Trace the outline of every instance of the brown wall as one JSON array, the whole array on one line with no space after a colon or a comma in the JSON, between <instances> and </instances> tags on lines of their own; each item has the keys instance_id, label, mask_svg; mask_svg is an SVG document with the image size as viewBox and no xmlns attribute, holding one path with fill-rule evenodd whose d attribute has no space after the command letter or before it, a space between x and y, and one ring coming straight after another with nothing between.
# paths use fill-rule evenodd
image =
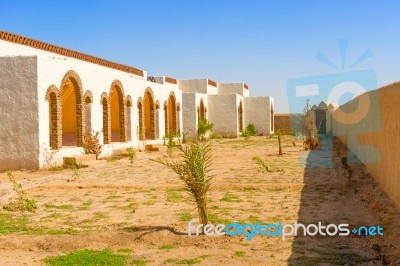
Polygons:
<instances>
[{"instance_id":1,"label":"brown wall","mask_svg":"<svg viewBox=\"0 0 400 266\"><path fill-rule=\"evenodd\" d=\"M275 114L274 117L274 126L275 132L279 132L282 134L286 134L290 135L294 132L296 132L301 131L303 122L303 114Z\"/></svg>"},{"instance_id":2,"label":"brown wall","mask_svg":"<svg viewBox=\"0 0 400 266\"><path fill-rule=\"evenodd\" d=\"M361 122L353 123L350 115L347 120L343 119L346 123L338 122L335 118L332 120L333 134L339 137L348 147L366 166L368 170L386 192L400 208L400 83L398 82L364 94L349 102L340 108L343 110L356 110L358 106L368 114L365 117ZM368 97L371 103L369 107L360 103ZM333 115L339 116L340 110L334 109Z\"/></svg>"}]
</instances>

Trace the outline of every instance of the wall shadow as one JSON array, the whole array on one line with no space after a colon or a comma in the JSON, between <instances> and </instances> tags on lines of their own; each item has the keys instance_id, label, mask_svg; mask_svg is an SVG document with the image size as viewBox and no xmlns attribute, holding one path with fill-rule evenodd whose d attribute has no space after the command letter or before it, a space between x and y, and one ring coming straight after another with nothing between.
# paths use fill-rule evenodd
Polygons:
<instances>
[{"instance_id":1,"label":"wall shadow","mask_svg":"<svg viewBox=\"0 0 400 266\"><path fill-rule=\"evenodd\" d=\"M346 147L336 138L322 137L320 149L304 153L301 157L299 163L305 167L304 176L304 186L301 193L299 213L297 222L307 225L321 223L322 225L335 224L349 224L348 229L358 228L363 225L368 226L379 225L384 227L384 236L360 236L350 232L350 236L322 236L318 234L314 236L304 236L303 231L299 230L298 235L294 236L291 255L288 260L288 265L384 265L390 263L400 263L400 256L398 240L400 236L399 229L399 213L394 204L378 185L367 171L363 164L354 160L355 156L349 153ZM352 164L348 164L347 157L352 157Z\"/></svg>"}]
</instances>

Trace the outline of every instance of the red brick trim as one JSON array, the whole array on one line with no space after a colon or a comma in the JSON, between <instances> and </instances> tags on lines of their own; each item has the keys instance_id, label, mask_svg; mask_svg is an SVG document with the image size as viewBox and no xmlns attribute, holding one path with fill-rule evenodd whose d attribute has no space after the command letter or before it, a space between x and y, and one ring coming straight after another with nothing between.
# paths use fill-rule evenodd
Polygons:
<instances>
[{"instance_id":1,"label":"red brick trim","mask_svg":"<svg viewBox=\"0 0 400 266\"><path fill-rule=\"evenodd\" d=\"M3 31L0 31L0 40L2 40L27 46L31 47L45 51L55 53L60 55L69 57L110 68L133 74L139 76L144 77L144 72L142 70L121 64L105 60L104 59L89 55L72 50L64 48L54 45L32 39L14 34Z\"/></svg>"},{"instance_id":2,"label":"red brick trim","mask_svg":"<svg viewBox=\"0 0 400 266\"><path fill-rule=\"evenodd\" d=\"M167 77L165 77L165 82L167 82L173 84L177 84L177 80L173 78Z\"/></svg>"},{"instance_id":3,"label":"red brick trim","mask_svg":"<svg viewBox=\"0 0 400 266\"><path fill-rule=\"evenodd\" d=\"M217 83L209 79L208 80L208 85L215 87L217 87Z\"/></svg>"}]
</instances>

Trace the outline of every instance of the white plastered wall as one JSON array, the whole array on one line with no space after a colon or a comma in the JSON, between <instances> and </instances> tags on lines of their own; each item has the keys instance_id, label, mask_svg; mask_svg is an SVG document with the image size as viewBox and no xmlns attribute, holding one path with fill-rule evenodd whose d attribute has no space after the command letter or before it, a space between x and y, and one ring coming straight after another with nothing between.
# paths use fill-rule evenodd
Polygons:
<instances>
[{"instance_id":1,"label":"white plastered wall","mask_svg":"<svg viewBox=\"0 0 400 266\"><path fill-rule=\"evenodd\" d=\"M238 94L244 97L248 97L249 95L249 90L244 88L244 83L219 83L218 86L218 94Z\"/></svg>"},{"instance_id":2,"label":"white plastered wall","mask_svg":"<svg viewBox=\"0 0 400 266\"><path fill-rule=\"evenodd\" d=\"M155 100L160 102L159 117L159 134L160 138L165 134L164 125L164 116L163 103L168 100L170 92L174 92L177 101L182 107L182 94L176 85L167 83L161 84L146 81L146 72L143 77L83 61L25 46L0 40L0 56L37 56L37 73L38 77L37 84L39 124L39 144L44 147L49 147L49 105L45 98L45 94L50 85L55 85L59 90L64 76L69 70L75 71L79 76L82 83L83 94L87 90L91 91L93 95L93 101L91 109L92 117L92 130L101 131L103 126L102 107L100 103L100 99L102 92L110 93L111 85L114 80L119 80L122 84L124 91L125 99L129 94L132 98L131 119L131 123L132 141L124 143L112 143L104 146L102 155L105 156L111 154L113 149L118 149L130 146L138 146L138 141L136 131L139 119L138 114L137 102L140 97L144 98L144 93L147 88L151 88L153 92ZM65 156L76 155L83 152L82 148L75 147L73 148L62 148L57 154L57 159ZM154 141L146 141L146 143L161 143L161 139ZM43 159L44 151L41 149L39 157ZM182 117L180 117L180 128L182 128ZM41 166L43 165L43 161L41 161Z\"/></svg>"},{"instance_id":3,"label":"white plastered wall","mask_svg":"<svg viewBox=\"0 0 400 266\"><path fill-rule=\"evenodd\" d=\"M238 115L238 108L240 101L244 98L239 95L235 94L226 94L222 95L208 95L208 103L209 115L208 117L210 122L214 123L214 132L220 134L225 137L237 137L239 132Z\"/></svg>"},{"instance_id":4,"label":"white plastered wall","mask_svg":"<svg viewBox=\"0 0 400 266\"><path fill-rule=\"evenodd\" d=\"M253 123L257 129L259 134L268 135L273 134L273 131L271 127L271 107L274 111L274 102L273 98L269 97L244 97L244 127L251 123Z\"/></svg>"},{"instance_id":5,"label":"white plastered wall","mask_svg":"<svg viewBox=\"0 0 400 266\"><path fill-rule=\"evenodd\" d=\"M5 171L11 169L34 169L39 167L39 152L40 148L39 141L39 125L38 121L39 117L38 110L37 75L37 57L0 57L0 90L1 94L0 101L0 171Z\"/></svg>"},{"instance_id":6,"label":"white plastered wall","mask_svg":"<svg viewBox=\"0 0 400 266\"><path fill-rule=\"evenodd\" d=\"M218 88L208 84L208 79L191 79L189 80L178 80L178 87L185 93L191 93L212 94L217 94L218 92Z\"/></svg>"},{"instance_id":7,"label":"white plastered wall","mask_svg":"<svg viewBox=\"0 0 400 266\"><path fill-rule=\"evenodd\" d=\"M189 136L194 137L196 136L198 120L198 109L200 105L201 100L203 100L204 105L206 109L206 119L209 119L209 112L207 95L199 93L182 93L182 98L183 106L182 110L183 128L183 132Z\"/></svg>"}]
</instances>

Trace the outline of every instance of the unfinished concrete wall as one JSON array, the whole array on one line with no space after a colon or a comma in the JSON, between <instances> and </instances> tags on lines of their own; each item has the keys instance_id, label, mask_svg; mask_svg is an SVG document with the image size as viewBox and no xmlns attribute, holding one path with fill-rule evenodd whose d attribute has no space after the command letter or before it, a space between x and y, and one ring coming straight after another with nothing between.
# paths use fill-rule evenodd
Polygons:
<instances>
[{"instance_id":1,"label":"unfinished concrete wall","mask_svg":"<svg viewBox=\"0 0 400 266\"><path fill-rule=\"evenodd\" d=\"M30 169L34 169L39 167L39 155L40 151L39 138L39 127L38 102L37 81L38 77L37 72L37 57L15 56L17 57L0 57L0 90L1 94L0 101L0 171L4 171L10 169L19 169L23 168Z\"/></svg>"},{"instance_id":2,"label":"unfinished concrete wall","mask_svg":"<svg viewBox=\"0 0 400 266\"><path fill-rule=\"evenodd\" d=\"M210 122L214 123L214 132L221 135L225 137L237 137L239 133L238 110L239 103L242 98L240 95L234 94L227 94L225 95L208 95L208 104L209 114L208 118Z\"/></svg>"},{"instance_id":3,"label":"unfinished concrete wall","mask_svg":"<svg viewBox=\"0 0 400 266\"><path fill-rule=\"evenodd\" d=\"M396 83L384 87L377 90L366 93L360 96L340 107L329 111L332 115L332 124L333 134L339 137L342 142L346 144L351 151L365 164L368 170L399 207L400 207L400 166L399 162L400 146L400 83ZM346 116L345 112L353 113Z\"/></svg>"},{"instance_id":4,"label":"unfinished concrete wall","mask_svg":"<svg viewBox=\"0 0 400 266\"><path fill-rule=\"evenodd\" d=\"M254 124L257 129L259 134L268 135L273 133L274 129L271 125L272 121L271 117L271 107L273 110L274 106L273 98L269 97L244 97L244 127L251 123Z\"/></svg>"}]
</instances>

